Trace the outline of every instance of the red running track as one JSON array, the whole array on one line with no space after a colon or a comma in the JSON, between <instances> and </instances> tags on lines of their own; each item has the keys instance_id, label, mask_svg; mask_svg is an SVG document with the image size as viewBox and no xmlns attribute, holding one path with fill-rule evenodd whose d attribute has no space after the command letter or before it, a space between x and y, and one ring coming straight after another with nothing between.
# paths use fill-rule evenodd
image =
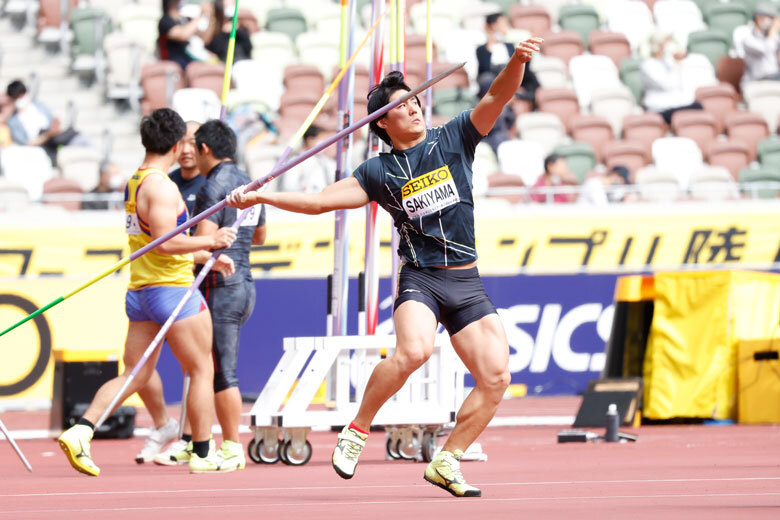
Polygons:
<instances>
[{"instance_id":1,"label":"red running track","mask_svg":"<svg viewBox=\"0 0 780 520\"><path fill-rule=\"evenodd\" d=\"M185 467L174 468L135 464L132 459L144 440L98 440L93 443L93 456L103 473L96 479L74 472L53 440L31 440L18 442L36 470L31 474L24 469L8 443L0 442L0 520L58 518L163 519L263 518L304 519L415 519L419 518L468 519L643 519L704 518L709 519L780 518L780 426L648 426L637 429L639 442L627 444L556 444L557 427L504 427L488 429L479 439L490 459L486 462L463 462L463 471L469 481L483 489L483 498L456 499L423 481L423 463L384 460L384 433L373 433L354 478L348 482L339 478L330 467L329 458L336 434L328 431L309 435L314 449L312 461L303 467L251 464L244 471L219 475L190 475Z\"/></svg>"}]
</instances>

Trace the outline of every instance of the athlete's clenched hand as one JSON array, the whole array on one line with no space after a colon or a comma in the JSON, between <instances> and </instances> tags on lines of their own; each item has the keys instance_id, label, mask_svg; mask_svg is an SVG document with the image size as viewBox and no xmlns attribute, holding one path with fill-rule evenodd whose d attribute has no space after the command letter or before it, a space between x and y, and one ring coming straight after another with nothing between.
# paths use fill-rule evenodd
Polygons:
<instances>
[{"instance_id":1,"label":"athlete's clenched hand","mask_svg":"<svg viewBox=\"0 0 780 520\"><path fill-rule=\"evenodd\" d=\"M212 249L224 249L228 248L232 245L236 238L236 231L228 227L224 227L217 230L217 231L213 236L213 240Z\"/></svg>"}]
</instances>

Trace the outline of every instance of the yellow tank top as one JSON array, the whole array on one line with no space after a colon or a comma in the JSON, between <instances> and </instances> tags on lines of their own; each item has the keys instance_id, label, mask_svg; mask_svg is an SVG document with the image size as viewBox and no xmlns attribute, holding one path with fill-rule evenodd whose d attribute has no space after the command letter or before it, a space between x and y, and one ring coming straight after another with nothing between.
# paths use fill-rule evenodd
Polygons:
<instances>
[{"instance_id":1,"label":"yellow tank top","mask_svg":"<svg viewBox=\"0 0 780 520\"><path fill-rule=\"evenodd\" d=\"M137 289L148 286L189 286L194 282L193 267L193 257L190 253L173 255L163 254L154 249L130 263L130 281L128 286L129 290ZM155 169L144 169L136 172L129 180L125 190L125 197L126 217L125 222L129 246L132 253L143 247L152 241L149 225L136 213L136 199L139 188L145 179L151 174L159 174L167 181L173 183L162 171ZM177 226L184 222L188 219L186 206L177 218Z\"/></svg>"}]
</instances>

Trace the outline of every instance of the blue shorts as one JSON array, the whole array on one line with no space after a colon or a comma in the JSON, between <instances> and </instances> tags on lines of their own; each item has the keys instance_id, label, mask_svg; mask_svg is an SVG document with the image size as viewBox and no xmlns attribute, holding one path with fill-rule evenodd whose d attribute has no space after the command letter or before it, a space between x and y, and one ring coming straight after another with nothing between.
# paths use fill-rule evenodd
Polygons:
<instances>
[{"instance_id":1,"label":"blue shorts","mask_svg":"<svg viewBox=\"0 0 780 520\"><path fill-rule=\"evenodd\" d=\"M168 286L152 286L134 290L128 290L126 294L126 313L130 321L152 321L160 325L164 324L173 312L177 305L189 289L188 287ZM175 321L197 314L208 308L200 291L196 289L182 309Z\"/></svg>"}]
</instances>

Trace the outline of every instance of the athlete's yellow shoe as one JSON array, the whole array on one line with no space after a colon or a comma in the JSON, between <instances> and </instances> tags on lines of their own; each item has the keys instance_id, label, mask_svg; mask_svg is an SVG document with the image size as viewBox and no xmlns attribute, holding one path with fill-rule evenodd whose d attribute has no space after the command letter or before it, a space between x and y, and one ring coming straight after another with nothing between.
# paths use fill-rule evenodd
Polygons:
<instances>
[{"instance_id":1,"label":"athlete's yellow shoe","mask_svg":"<svg viewBox=\"0 0 780 520\"><path fill-rule=\"evenodd\" d=\"M238 470L244 469L246 465L246 459L244 453L242 444L228 440L223 440L223 441L220 447L219 454L224 461L225 465L234 464Z\"/></svg>"},{"instance_id":2,"label":"athlete's yellow shoe","mask_svg":"<svg viewBox=\"0 0 780 520\"><path fill-rule=\"evenodd\" d=\"M426 468L425 472L424 479L434 485L446 490L454 496L459 497L481 497L481 492L479 489L467 484L460 470L460 460L463 454L462 450L455 450L453 453L441 450L433 459Z\"/></svg>"},{"instance_id":3,"label":"athlete's yellow shoe","mask_svg":"<svg viewBox=\"0 0 780 520\"><path fill-rule=\"evenodd\" d=\"M77 424L62 433L58 439L58 443L68 459L73 468L82 473L92 476L99 476L100 470L91 459L90 452L90 446L93 435L93 430L87 426Z\"/></svg>"},{"instance_id":4,"label":"athlete's yellow shoe","mask_svg":"<svg viewBox=\"0 0 780 520\"><path fill-rule=\"evenodd\" d=\"M237 460L234 459L226 461L222 456L220 451L215 451L211 450L205 458L200 457L193 451L189 460L189 467L190 473L222 473L235 471L238 467Z\"/></svg>"},{"instance_id":5,"label":"athlete's yellow shoe","mask_svg":"<svg viewBox=\"0 0 780 520\"><path fill-rule=\"evenodd\" d=\"M338 436L338 440L332 456L332 466L339 476L345 479L353 478L358 461L366 442L367 436L346 425Z\"/></svg>"}]
</instances>

